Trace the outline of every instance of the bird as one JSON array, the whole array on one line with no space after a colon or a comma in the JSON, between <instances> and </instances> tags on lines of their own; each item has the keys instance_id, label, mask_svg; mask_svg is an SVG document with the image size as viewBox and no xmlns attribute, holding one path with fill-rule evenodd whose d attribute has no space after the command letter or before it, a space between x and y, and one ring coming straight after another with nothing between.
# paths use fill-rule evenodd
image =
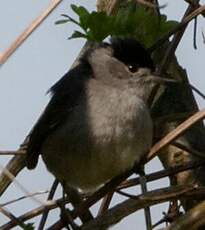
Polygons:
<instances>
[{"instance_id":1,"label":"bird","mask_svg":"<svg viewBox=\"0 0 205 230\"><path fill-rule=\"evenodd\" d=\"M160 78L153 74L155 68L151 57L148 51L136 40L132 38L119 38L115 37L108 42L93 42L93 44L82 56L77 65L70 70L56 83L50 88L51 98L49 103L33 128L28 138L26 160L27 169L35 169L40 154L48 170L61 182L81 193L89 194L94 192L111 180L124 172L133 168L135 164L139 164L146 156L152 144L153 132L153 124L148 103L149 97L152 93L153 87L160 83Z\"/></svg>"}]
</instances>

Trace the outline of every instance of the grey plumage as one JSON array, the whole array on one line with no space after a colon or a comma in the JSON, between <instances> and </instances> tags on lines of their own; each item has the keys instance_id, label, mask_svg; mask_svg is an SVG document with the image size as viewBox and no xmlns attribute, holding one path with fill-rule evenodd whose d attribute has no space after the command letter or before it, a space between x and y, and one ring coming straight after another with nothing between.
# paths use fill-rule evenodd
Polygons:
<instances>
[{"instance_id":1,"label":"grey plumage","mask_svg":"<svg viewBox=\"0 0 205 230\"><path fill-rule=\"evenodd\" d=\"M129 71L129 62L124 61L120 61L114 56L115 49L109 45L101 45L86 54L78 66L69 72L58 82L51 89L53 96L45 111L35 126L30 136L27 153L27 168L35 168L40 153L48 169L61 181L72 187L85 192L90 192L94 191L109 180L123 172L133 167L135 163L139 163L151 147L152 139L152 121L147 103L148 98L151 93L153 86L159 83L151 73L149 69L145 68L150 66L140 64L139 68L133 73ZM138 61L132 59L132 63L139 64Z\"/></svg>"}]
</instances>

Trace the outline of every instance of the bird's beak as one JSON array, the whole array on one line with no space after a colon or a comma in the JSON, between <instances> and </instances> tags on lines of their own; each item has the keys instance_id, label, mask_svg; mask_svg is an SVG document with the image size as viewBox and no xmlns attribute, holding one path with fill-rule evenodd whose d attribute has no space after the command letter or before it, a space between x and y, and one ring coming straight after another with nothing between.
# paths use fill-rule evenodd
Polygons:
<instances>
[{"instance_id":1,"label":"bird's beak","mask_svg":"<svg viewBox=\"0 0 205 230\"><path fill-rule=\"evenodd\" d=\"M161 77L157 75L153 74L153 75L148 76L149 80L150 80L156 83L161 84L169 85L172 84L170 85L175 84L179 84L183 82L174 79Z\"/></svg>"}]
</instances>

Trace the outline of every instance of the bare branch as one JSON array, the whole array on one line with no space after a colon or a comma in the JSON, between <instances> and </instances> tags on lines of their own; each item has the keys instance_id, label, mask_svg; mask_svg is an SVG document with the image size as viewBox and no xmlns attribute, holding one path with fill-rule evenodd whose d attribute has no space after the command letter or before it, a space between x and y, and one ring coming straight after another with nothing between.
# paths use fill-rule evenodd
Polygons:
<instances>
[{"instance_id":1,"label":"bare branch","mask_svg":"<svg viewBox=\"0 0 205 230\"><path fill-rule=\"evenodd\" d=\"M178 219L172 224L167 228L165 229L168 230L182 230L186 229L193 230L199 229L200 226L205 225L205 217L204 219L205 213L205 201L202 202L198 204L198 205L191 209L185 214Z\"/></svg>"},{"instance_id":2,"label":"bare branch","mask_svg":"<svg viewBox=\"0 0 205 230\"><path fill-rule=\"evenodd\" d=\"M1 212L6 216L13 222L16 224L14 225L17 225L21 227L24 227L25 226L24 223L15 216L9 211L5 208L1 207L0 208L0 212Z\"/></svg>"},{"instance_id":3,"label":"bare branch","mask_svg":"<svg viewBox=\"0 0 205 230\"><path fill-rule=\"evenodd\" d=\"M12 204L21 200L29 198L33 196L40 195L47 193L49 192L47 191L43 191L41 192L37 192L29 194L31 195L22 196L16 199L12 200L9 201L4 203L0 204L0 207L2 207Z\"/></svg>"},{"instance_id":4,"label":"bare branch","mask_svg":"<svg viewBox=\"0 0 205 230\"><path fill-rule=\"evenodd\" d=\"M24 214L18 217L18 220L24 222L30 219L40 215L46 210L48 209L51 210L57 208L59 203L63 203L65 201L62 199L58 199L58 200L50 202L45 205L43 205ZM11 221L1 226L0 227L1 230L10 230L11 228L16 226L16 224L14 220Z\"/></svg>"},{"instance_id":5,"label":"bare branch","mask_svg":"<svg viewBox=\"0 0 205 230\"><path fill-rule=\"evenodd\" d=\"M45 209L42 216L41 220L39 224L38 230L43 230L44 227L48 216L49 211L50 211L49 209ZM54 181L49 194L47 200L48 201L53 199L55 193L59 183L55 178L55 181Z\"/></svg>"},{"instance_id":6,"label":"bare branch","mask_svg":"<svg viewBox=\"0 0 205 230\"><path fill-rule=\"evenodd\" d=\"M157 204L164 202L181 198L183 196L188 196L193 193L197 189L193 186L176 186L172 187L155 190L151 192L147 192L146 194L138 196L136 199L129 199L117 205L106 212L102 215L82 226L82 230L87 230L94 229L98 230L103 229L117 223L124 218L129 215L138 210L152 205Z\"/></svg>"},{"instance_id":7,"label":"bare branch","mask_svg":"<svg viewBox=\"0 0 205 230\"><path fill-rule=\"evenodd\" d=\"M29 36L42 22L57 6L62 0L52 0L51 4L48 7L44 12L33 21L30 26L23 31L23 32L11 45L4 53L0 55L0 64L3 64L15 51Z\"/></svg>"},{"instance_id":8,"label":"bare branch","mask_svg":"<svg viewBox=\"0 0 205 230\"><path fill-rule=\"evenodd\" d=\"M150 52L151 52L158 48L158 47L162 47L160 46L170 38L168 37L170 37L179 31L184 27L191 21L196 17L201 14L204 14L205 12L205 6L203 5L201 6L200 6L195 10L184 18L184 20L178 25L163 37L156 41L154 45L149 48Z\"/></svg>"},{"instance_id":9,"label":"bare branch","mask_svg":"<svg viewBox=\"0 0 205 230\"><path fill-rule=\"evenodd\" d=\"M9 151L0 151L0 155L24 155L27 153L23 150L19 150L15 151L10 150L12 151L7 150Z\"/></svg>"},{"instance_id":10,"label":"bare branch","mask_svg":"<svg viewBox=\"0 0 205 230\"><path fill-rule=\"evenodd\" d=\"M148 161L155 157L159 151L166 147L168 145L173 141L177 139L180 136L188 129L194 125L196 123L205 118L205 110L201 110L203 111L199 111L182 123L179 126L169 133L152 147L147 157Z\"/></svg>"},{"instance_id":11,"label":"bare branch","mask_svg":"<svg viewBox=\"0 0 205 230\"><path fill-rule=\"evenodd\" d=\"M187 171L185 170L189 170L203 166L205 163L205 161L198 161L194 162L189 162L182 165L179 165L155 172L147 175L145 175L147 183L153 181L158 180L165 177L172 176L180 172ZM117 192L121 189L123 189L138 185L140 184L140 182L139 177L137 178L133 178L122 182L117 188Z\"/></svg>"}]
</instances>

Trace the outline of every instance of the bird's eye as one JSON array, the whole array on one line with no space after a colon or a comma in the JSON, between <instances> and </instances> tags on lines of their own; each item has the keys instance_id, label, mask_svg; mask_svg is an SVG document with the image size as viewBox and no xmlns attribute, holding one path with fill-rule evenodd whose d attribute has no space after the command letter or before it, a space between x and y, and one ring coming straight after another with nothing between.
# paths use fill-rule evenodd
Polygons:
<instances>
[{"instance_id":1,"label":"bird's eye","mask_svg":"<svg viewBox=\"0 0 205 230\"><path fill-rule=\"evenodd\" d=\"M129 71L133 73L137 71L139 66L137 65L132 65L134 64L130 65L132 64L128 65L128 67Z\"/></svg>"}]
</instances>

